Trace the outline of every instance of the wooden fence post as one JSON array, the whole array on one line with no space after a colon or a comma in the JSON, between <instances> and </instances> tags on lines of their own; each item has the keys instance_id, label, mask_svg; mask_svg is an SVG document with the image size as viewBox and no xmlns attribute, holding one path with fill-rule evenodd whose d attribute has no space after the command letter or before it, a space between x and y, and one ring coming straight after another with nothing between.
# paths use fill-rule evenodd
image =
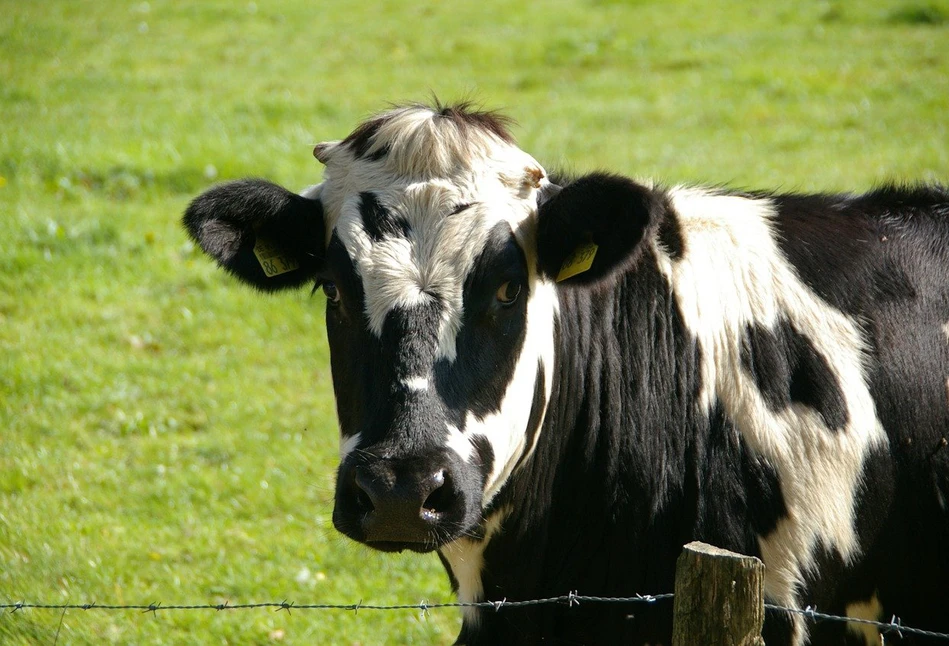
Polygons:
<instances>
[{"instance_id":1,"label":"wooden fence post","mask_svg":"<svg viewBox=\"0 0 949 646\"><path fill-rule=\"evenodd\" d=\"M699 542L693 542L686 545L677 561L674 596L674 620L672 646L764 646L761 634L764 617L763 597L764 565L759 559L734 553Z\"/></svg>"}]
</instances>

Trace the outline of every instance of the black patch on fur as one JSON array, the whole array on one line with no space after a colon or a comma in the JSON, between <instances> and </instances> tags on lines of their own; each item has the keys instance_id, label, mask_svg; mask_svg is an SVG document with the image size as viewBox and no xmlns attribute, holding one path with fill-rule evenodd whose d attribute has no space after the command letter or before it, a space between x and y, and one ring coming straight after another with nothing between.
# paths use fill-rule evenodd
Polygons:
<instances>
[{"instance_id":1,"label":"black patch on fur","mask_svg":"<svg viewBox=\"0 0 949 646\"><path fill-rule=\"evenodd\" d=\"M454 362L443 359L435 363L434 378L436 390L453 417L453 423L463 430L464 419L469 411L479 418L498 412L505 392L513 377L514 369L520 356L526 334L526 306L529 299L526 260L507 223L501 222L493 228L483 249L466 280L463 293L463 320L456 342L457 356ZM500 305L496 296L498 288L506 282L515 282L523 287L512 305Z\"/></svg>"},{"instance_id":2,"label":"black patch on fur","mask_svg":"<svg viewBox=\"0 0 949 646\"><path fill-rule=\"evenodd\" d=\"M830 430L843 430L849 422L849 414L846 401L837 379L823 354L818 351L807 338L799 334L791 325L786 325L785 329L794 361L791 372L789 394L792 402L798 402L815 409L823 418Z\"/></svg>"},{"instance_id":3,"label":"black patch on fur","mask_svg":"<svg viewBox=\"0 0 949 646\"><path fill-rule=\"evenodd\" d=\"M492 134L505 142L513 145L515 141L509 131L509 126L513 123L511 119L497 112L477 109L471 101L465 101L451 105L443 106L436 101L435 110L436 118L450 121L462 132L470 128L475 128Z\"/></svg>"},{"instance_id":4,"label":"black patch on fur","mask_svg":"<svg viewBox=\"0 0 949 646\"><path fill-rule=\"evenodd\" d=\"M779 478L775 468L762 456L756 455L742 439L742 463L743 485L747 498L748 517L752 528L758 536L766 537L775 530L779 521L787 517L788 513Z\"/></svg>"},{"instance_id":5,"label":"black patch on fur","mask_svg":"<svg viewBox=\"0 0 949 646\"><path fill-rule=\"evenodd\" d=\"M360 192L360 199L359 210L362 220L364 229L371 238L377 242L392 236L408 237L410 227L404 219L395 217L389 209L382 205L375 194L371 192Z\"/></svg>"},{"instance_id":6,"label":"black patch on fur","mask_svg":"<svg viewBox=\"0 0 949 646\"><path fill-rule=\"evenodd\" d=\"M540 429L543 414L547 403L546 396L545 371L543 363L538 361L537 373L535 379L535 385L530 416L527 423L525 439L525 453L520 457L516 466L515 471L528 457L528 451L534 444L536 436Z\"/></svg>"},{"instance_id":7,"label":"black patch on fur","mask_svg":"<svg viewBox=\"0 0 949 646\"><path fill-rule=\"evenodd\" d=\"M395 307L388 312L382 327L381 346L392 355L394 371L394 379L400 381L428 374L437 350L441 305L438 301L432 300L410 307Z\"/></svg>"},{"instance_id":8,"label":"black patch on fur","mask_svg":"<svg viewBox=\"0 0 949 646\"><path fill-rule=\"evenodd\" d=\"M677 214L671 209L667 209L664 214L659 224L657 234L657 238L669 255L674 260L681 260L685 253L685 241L681 230L681 226Z\"/></svg>"},{"instance_id":9,"label":"black patch on fur","mask_svg":"<svg viewBox=\"0 0 949 646\"><path fill-rule=\"evenodd\" d=\"M777 334L758 324L748 326L742 339L741 356L742 365L748 371L768 405L774 410L780 411L790 406L790 370L786 348Z\"/></svg>"},{"instance_id":10,"label":"black patch on fur","mask_svg":"<svg viewBox=\"0 0 949 646\"><path fill-rule=\"evenodd\" d=\"M349 135L340 144L349 146L355 158L359 159L366 158L368 151L371 147L375 136L380 128L388 121L387 117L382 116L370 120L360 125ZM372 161L377 161L385 156L389 151L388 146L383 146L367 158Z\"/></svg>"},{"instance_id":11,"label":"black patch on fur","mask_svg":"<svg viewBox=\"0 0 949 646\"><path fill-rule=\"evenodd\" d=\"M808 339L801 334L786 320L782 320L773 331L758 324L748 326L742 340L741 355L742 365L752 377L769 407L776 411L784 410L793 402L806 405L816 410L831 430L839 431L846 427L849 417L846 403L838 381L823 354L818 351Z\"/></svg>"},{"instance_id":12,"label":"black patch on fur","mask_svg":"<svg viewBox=\"0 0 949 646\"><path fill-rule=\"evenodd\" d=\"M724 411L719 403L709 417L708 438L697 438L698 472L691 486L696 489L695 498L701 523L698 534L704 541L717 545L725 544L740 535L756 550L747 554L757 555L757 538L768 536L788 513L777 471L767 459L753 451Z\"/></svg>"},{"instance_id":13,"label":"black patch on fur","mask_svg":"<svg viewBox=\"0 0 949 646\"><path fill-rule=\"evenodd\" d=\"M889 185L862 195L833 194L805 195L757 195L772 200L778 212L774 221L780 247L804 282L825 300L844 312L864 318L873 298L879 298L883 301L913 301L925 288L919 283L926 280L929 262L944 262L944 250L949 239L943 224L949 216L949 190L939 186L903 186Z\"/></svg>"},{"instance_id":14,"label":"black patch on fur","mask_svg":"<svg viewBox=\"0 0 949 646\"><path fill-rule=\"evenodd\" d=\"M477 465L486 479L491 472L493 468L495 458L493 449L489 440L482 435L474 435L470 440L478 457Z\"/></svg>"}]
</instances>

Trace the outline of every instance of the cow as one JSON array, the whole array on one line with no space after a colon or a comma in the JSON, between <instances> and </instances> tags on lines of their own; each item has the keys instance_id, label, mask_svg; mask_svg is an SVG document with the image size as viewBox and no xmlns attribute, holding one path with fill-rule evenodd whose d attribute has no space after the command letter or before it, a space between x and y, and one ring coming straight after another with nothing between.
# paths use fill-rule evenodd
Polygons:
<instances>
[{"instance_id":1,"label":"cow","mask_svg":"<svg viewBox=\"0 0 949 646\"><path fill-rule=\"evenodd\" d=\"M311 286L322 288L341 441L333 521L342 534L379 551L437 552L460 602L529 600L567 594L611 596L672 592L676 557L692 539L760 557L766 565L765 599L773 605L889 622L894 614L907 626L949 630L949 190L935 185L887 185L864 194L799 194L669 185L603 172L558 178L516 145L505 117L468 104L400 105L369 118L343 140L318 144L313 154L325 167L322 182L298 194L259 178L213 186L188 206L183 223L199 246L239 280L265 292ZM588 603L464 608L459 644L670 644L672 602L633 605ZM881 643L877 629L859 624L811 622L800 615L771 609L763 632L768 645Z\"/></svg>"}]
</instances>

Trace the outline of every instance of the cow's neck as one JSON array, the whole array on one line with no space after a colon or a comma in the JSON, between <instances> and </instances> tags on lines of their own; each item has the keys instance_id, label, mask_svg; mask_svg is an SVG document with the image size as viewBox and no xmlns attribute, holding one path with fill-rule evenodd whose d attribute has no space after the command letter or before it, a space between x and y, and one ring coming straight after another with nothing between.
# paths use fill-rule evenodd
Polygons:
<instances>
[{"instance_id":1,"label":"cow's neck","mask_svg":"<svg viewBox=\"0 0 949 646\"><path fill-rule=\"evenodd\" d=\"M481 553L480 595L489 600L555 596L574 590L595 594L629 595L630 590L652 593L671 590L671 573L656 570L654 564L674 562L676 554L661 552L678 541L653 542L647 539L652 532L687 534L682 518L667 517L664 504L683 497L685 463L691 448L689 429L697 423L693 406L698 388L696 347L685 330L668 287L647 255L639 269L619 278L611 288L592 293L588 290L562 290L554 384L541 435L532 458L510 479L493 506L504 518ZM637 553L635 560L622 556ZM610 554L622 562L610 562Z\"/></svg>"}]
</instances>

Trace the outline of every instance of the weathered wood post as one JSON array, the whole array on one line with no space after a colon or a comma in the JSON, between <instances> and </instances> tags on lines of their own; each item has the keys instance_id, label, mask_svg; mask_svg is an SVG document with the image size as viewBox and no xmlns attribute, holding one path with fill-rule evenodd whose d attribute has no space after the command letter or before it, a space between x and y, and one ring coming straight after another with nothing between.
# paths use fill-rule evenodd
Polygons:
<instances>
[{"instance_id":1,"label":"weathered wood post","mask_svg":"<svg viewBox=\"0 0 949 646\"><path fill-rule=\"evenodd\" d=\"M699 542L693 542L686 545L677 561L674 596L674 620L672 646L764 646L761 634L764 617L763 595L764 565L759 559L734 553Z\"/></svg>"}]
</instances>

